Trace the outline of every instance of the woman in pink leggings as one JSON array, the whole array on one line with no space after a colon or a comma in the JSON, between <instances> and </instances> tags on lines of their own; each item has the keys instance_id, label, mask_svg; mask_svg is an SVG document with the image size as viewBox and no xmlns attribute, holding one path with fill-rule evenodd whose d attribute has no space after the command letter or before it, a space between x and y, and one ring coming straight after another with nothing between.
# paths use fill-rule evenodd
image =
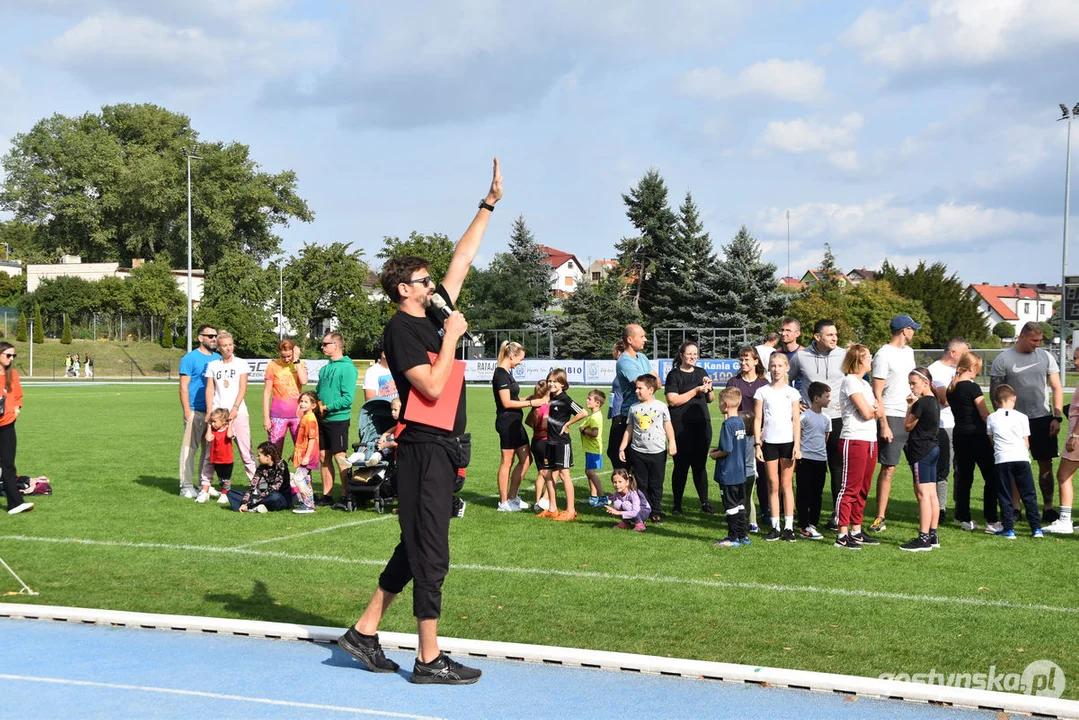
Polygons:
<instances>
[{"instance_id":1,"label":"woman in pink leggings","mask_svg":"<svg viewBox=\"0 0 1079 720\"><path fill-rule=\"evenodd\" d=\"M283 448L286 431L290 434L295 445L300 420L298 413L298 400L303 387L307 383L308 375L304 361L300 359L300 349L292 340L284 339L278 344L279 358L270 362L265 372L263 399L263 424L270 442L274 443L279 449Z\"/></svg>"}]
</instances>

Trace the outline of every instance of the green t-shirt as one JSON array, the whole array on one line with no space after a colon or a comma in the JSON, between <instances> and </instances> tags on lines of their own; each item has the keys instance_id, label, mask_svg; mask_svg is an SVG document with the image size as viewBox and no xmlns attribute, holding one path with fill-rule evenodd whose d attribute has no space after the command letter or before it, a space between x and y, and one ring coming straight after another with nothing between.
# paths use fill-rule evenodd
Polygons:
<instances>
[{"instance_id":1,"label":"green t-shirt","mask_svg":"<svg viewBox=\"0 0 1079 720\"><path fill-rule=\"evenodd\" d=\"M601 412L598 409L582 421L580 425L581 429L596 429L599 433L595 438L582 433L582 443L585 453L602 454L601 440L602 434L603 417Z\"/></svg>"}]
</instances>

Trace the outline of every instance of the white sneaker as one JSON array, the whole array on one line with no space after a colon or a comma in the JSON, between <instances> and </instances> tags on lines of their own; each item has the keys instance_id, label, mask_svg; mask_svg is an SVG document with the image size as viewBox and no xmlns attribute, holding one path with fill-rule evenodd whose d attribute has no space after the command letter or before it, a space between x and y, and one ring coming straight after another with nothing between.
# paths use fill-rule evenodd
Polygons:
<instances>
[{"instance_id":1,"label":"white sneaker","mask_svg":"<svg viewBox=\"0 0 1079 720\"><path fill-rule=\"evenodd\" d=\"M302 506L295 508L291 511L296 514L308 514L315 513L316 509L312 507Z\"/></svg>"},{"instance_id":2,"label":"white sneaker","mask_svg":"<svg viewBox=\"0 0 1079 720\"><path fill-rule=\"evenodd\" d=\"M226 493L220 493L217 502L218 504L225 505L229 504L229 500Z\"/></svg>"},{"instance_id":3,"label":"white sneaker","mask_svg":"<svg viewBox=\"0 0 1079 720\"><path fill-rule=\"evenodd\" d=\"M204 490L199 491L195 500L196 503L206 503L210 496L208 492Z\"/></svg>"},{"instance_id":4,"label":"white sneaker","mask_svg":"<svg viewBox=\"0 0 1079 720\"><path fill-rule=\"evenodd\" d=\"M363 463L366 454L362 451L357 451L350 455L346 458L347 462L352 465L357 465Z\"/></svg>"},{"instance_id":5,"label":"white sneaker","mask_svg":"<svg viewBox=\"0 0 1079 720\"><path fill-rule=\"evenodd\" d=\"M962 531L966 531L973 532L979 530L979 525L974 521L963 521L960 526Z\"/></svg>"},{"instance_id":6,"label":"white sneaker","mask_svg":"<svg viewBox=\"0 0 1079 720\"><path fill-rule=\"evenodd\" d=\"M804 538L812 540L818 540L823 539L823 537L814 526L810 525L800 534Z\"/></svg>"},{"instance_id":7,"label":"white sneaker","mask_svg":"<svg viewBox=\"0 0 1079 720\"><path fill-rule=\"evenodd\" d=\"M222 494L211 485L208 489L209 496L212 498L217 498Z\"/></svg>"},{"instance_id":8,"label":"white sneaker","mask_svg":"<svg viewBox=\"0 0 1079 720\"><path fill-rule=\"evenodd\" d=\"M524 501L518 496L510 499L510 502L514 502L521 511L526 511L531 509L531 504Z\"/></svg>"},{"instance_id":9,"label":"white sneaker","mask_svg":"<svg viewBox=\"0 0 1079 720\"><path fill-rule=\"evenodd\" d=\"M1073 523L1070 521L1066 521L1062 518L1059 518L1043 528L1043 532L1054 534L1063 534L1070 535L1074 533Z\"/></svg>"},{"instance_id":10,"label":"white sneaker","mask_svg":"<svg viewBox=\"0 0 1079 720\"><path fill-rule=\"evenodd\" d=\"M381 463L382 459L381 453L376 451L372 453L370 457L366 461L366 466L371 467L375 466Z\"/></svg>"},{"instance_id":11,"label":"white sneaker","mask_svg":"<svg viewBox=\"0 0 1079 720\"><path fill-rule=\"evenodd\" d=\"M534 505L541 510L545 511L549 510L549 502L548 498L544 496Z\"/></svg>"},{"instance_id":12,"label":"white sneaker","mask_svg":"<svg viewBox=\"0 0 1079 720\"><path fill-rule=\"evenodd\" d=\"M261 513L267 513L268 511L267 507L264 505L260 504L254 508L254 512Z\"/></svg>"},{"instance_id":13,"label":"white sneaker","mask_svg":"<svg viewBox=\"0 0 1079 720\"><path fill-rule=\"evenodd\" d=\"M192 487L181 488L179 495L180 497L188 499L192 499L197 497L197 491Z\"/></svg>"},{"instance_id":14,"label":"white sneaker","mask_svg":"<svg viewBox=\"0 0 1079 720\"><path fill-rule=\"evenodd\" d=\"M35 505L31 503L24 502L19 505L15 507L8 510L8 514L11 515L20 514L20 513L32 511Z\"/></svg>"},{"instance_id":15,"label":"white sneaker","mask_svg":"<svg viewBox=\"0 0 1079 720\"><path fill-rule=\"evenodd\" d=\"M507 502L499 502L497 506L497 511L502 512L520 512L521 508L510 500L505 501Z\"/></svg>"},{"instance_id":16,"label":"white sneaker","mask_svg":"<svg viewBox=\"0 0 1079 720\"><path fill-rule=\"evenodd\" d=\"M998 533L1003 531L1002 523L998 522L993 523L987 523L985 527L985 534L995 535Z\"/></svg>"}]
</instances>

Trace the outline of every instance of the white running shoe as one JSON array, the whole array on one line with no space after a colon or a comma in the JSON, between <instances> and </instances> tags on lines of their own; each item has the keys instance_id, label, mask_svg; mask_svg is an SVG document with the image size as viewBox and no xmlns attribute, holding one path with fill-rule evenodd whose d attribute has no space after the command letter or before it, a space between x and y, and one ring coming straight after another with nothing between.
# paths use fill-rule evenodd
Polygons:
<instances>
[{"instance_id":1,"label":"white running shoe","mask_svg":"<svg viewBox=\"0 0 1079 720\"><path fill-rule=\"evenodd\" d=\"M263 514L268 512L268 510L266 506L261 504L254 508L254 512L261 513Z\"/></svg>"},{"instance_id":2,"label":"white running shoe","mask_svg":"<svg viewBox=\"0 0 1079 720\"><path fill-rule=\"evenodd\" d=\"M548 497L544 496L534 505L541 510L545 511L549 510L549 502Z\"/></svg>"},{"instance_id":3,"label":"white running shoe","mask_svg":"<svg viewBox=\"0 0 1079 720\"><path fill-rule=\"evenodd\" d=\"M211 498L215 498L220 497L221 493L211 485L208 490L209 495Z\"/></svg>"},{"instance_id":4,"label":"white running shoe","mask_svg":"<svg viewBox=\"0 0 1079 720\"><path fill-rule=\"evenodd\" d=\"M15 507L8 510L8 514L11 515L20 514L20 513L32 511L35 505L31 503L24 502L19 505Z\"/></svg>"},{"instance_id":5,"label":"white running shoe","mask_svg":"<svg viewBox=\"0 0 1079 720\"><path fill-rule=\"evenodd\" d=\"M510 501L516 504L518 508L522 511L526 511L531 509L531 504L524 501L518 496L517 497L511 498Z\"/></svg>"},{"instance_id":6,"label":"white running shoe","mask_svg":"<svg viewBox=\"0 0 1079 720\"><path fill-rule=\"evenodd\" d=\"M1062 518L1059 518L1043 528L1043 532L1054 534L1061 534L1070 535L1074 533L1073 523L1070 521L1066 521Z\"/></svg>"},{"instance_id":7,"label":"white running shoe","mask_svg":"<svg viewBox=\"0 0 1079 720\"><path fill-rule=\"evenodd\" d=\"M199 491L195 500L196 503L206 503L209 498L209 494L207 491L203 490Z\"/></svg>"},{"instance_id":8,"label":"white running shoe","mask_svg":"<svg viewBox=\"0 0 1079 720\"><path fill-rule=\"evenodd\" d=\"M220 493L217 502L218 504L225 505L229 504L229 500L226 493Z\"/></svg>"},{"instance_id":9,"label":"white running shoe","mask_svg":"<svg viewBox=\"0 0 1079 720\"><path fill-rule=\"evenodd\" d=\"M179 495L180 497L188 499L193 499L197 497L197 491L192 487L181 488Z\"/></svg>"},{"instance_id":10,"label":"white running shoe","mask_svg":"<svg viewBox=\"0 0 1079 720\"><path fill-rule=\"evenodd\" d=\"M510 500L505 501L507 502L499 502L497 506L497 512L520 512L521 508Z\"/></svg>"},{"instance_id":11,"label":"white running shoe","mask_svg":"<svg viewBox=\"0 0 1079 720\"><path fill-rule=\"evenodd\" d=\"M963 521L960 526L962 531L966 531L973 532L979 530L979 525L974 521Z\"/></svg>"},{"instance_id":12,"label":"white running shoe","mask_svg":"<svg viewBox=\"0 0 1079 720\"><path fill-rule=\"evenodd\" d=\"M995 535L1002 532L1003 528L1002 523L998 522L993 523L987 523L984 531L986 534Z\"/></svg>"}]
</instances>

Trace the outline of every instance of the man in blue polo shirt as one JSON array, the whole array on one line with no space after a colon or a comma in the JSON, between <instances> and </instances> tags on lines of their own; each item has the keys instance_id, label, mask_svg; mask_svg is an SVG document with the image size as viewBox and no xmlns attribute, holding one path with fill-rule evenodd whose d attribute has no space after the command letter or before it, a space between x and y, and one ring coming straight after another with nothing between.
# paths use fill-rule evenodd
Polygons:
<instances>
[{"instance_id":1,"label":"man in blue polo shirt","mask_svg":"<svg viewBox=\"0 0 1079 720\"><path fill-rule=\"evenodd\" d=\"M659 375L653 371L649 358L642 352L648 337L640 324L630 324L625 327L623 336L624 350L616 362L616 374L622 395L621 414L612 419L607 449L607 455L611 462L613 468L622 468L629 467L628 460L620 460L620 447L626 427L629 410L632 405L638 402L636 395L636 379L643 374Z\"/></svg>"},{"instance_id":2,"label":"man in blue polo shirt","mask_svg":"<svg viewBox=\"0 0 1079 720\"><path fill-rule=\"evenodd\" d=\"M198 346L183 356L179 365L180 385L179 395L183 414L184 434L179 463L180 497L194 498L198 495L193 483L196 458L201 454L199 467L202 481L212 482L212 474L206 474L206 469L213 470L206 461L207 448L205 438L206 428L205 368L211 362L222 358L216 351L217 330L209 325L201 325L198 330Z\"/></svg>"}]
</instances>

